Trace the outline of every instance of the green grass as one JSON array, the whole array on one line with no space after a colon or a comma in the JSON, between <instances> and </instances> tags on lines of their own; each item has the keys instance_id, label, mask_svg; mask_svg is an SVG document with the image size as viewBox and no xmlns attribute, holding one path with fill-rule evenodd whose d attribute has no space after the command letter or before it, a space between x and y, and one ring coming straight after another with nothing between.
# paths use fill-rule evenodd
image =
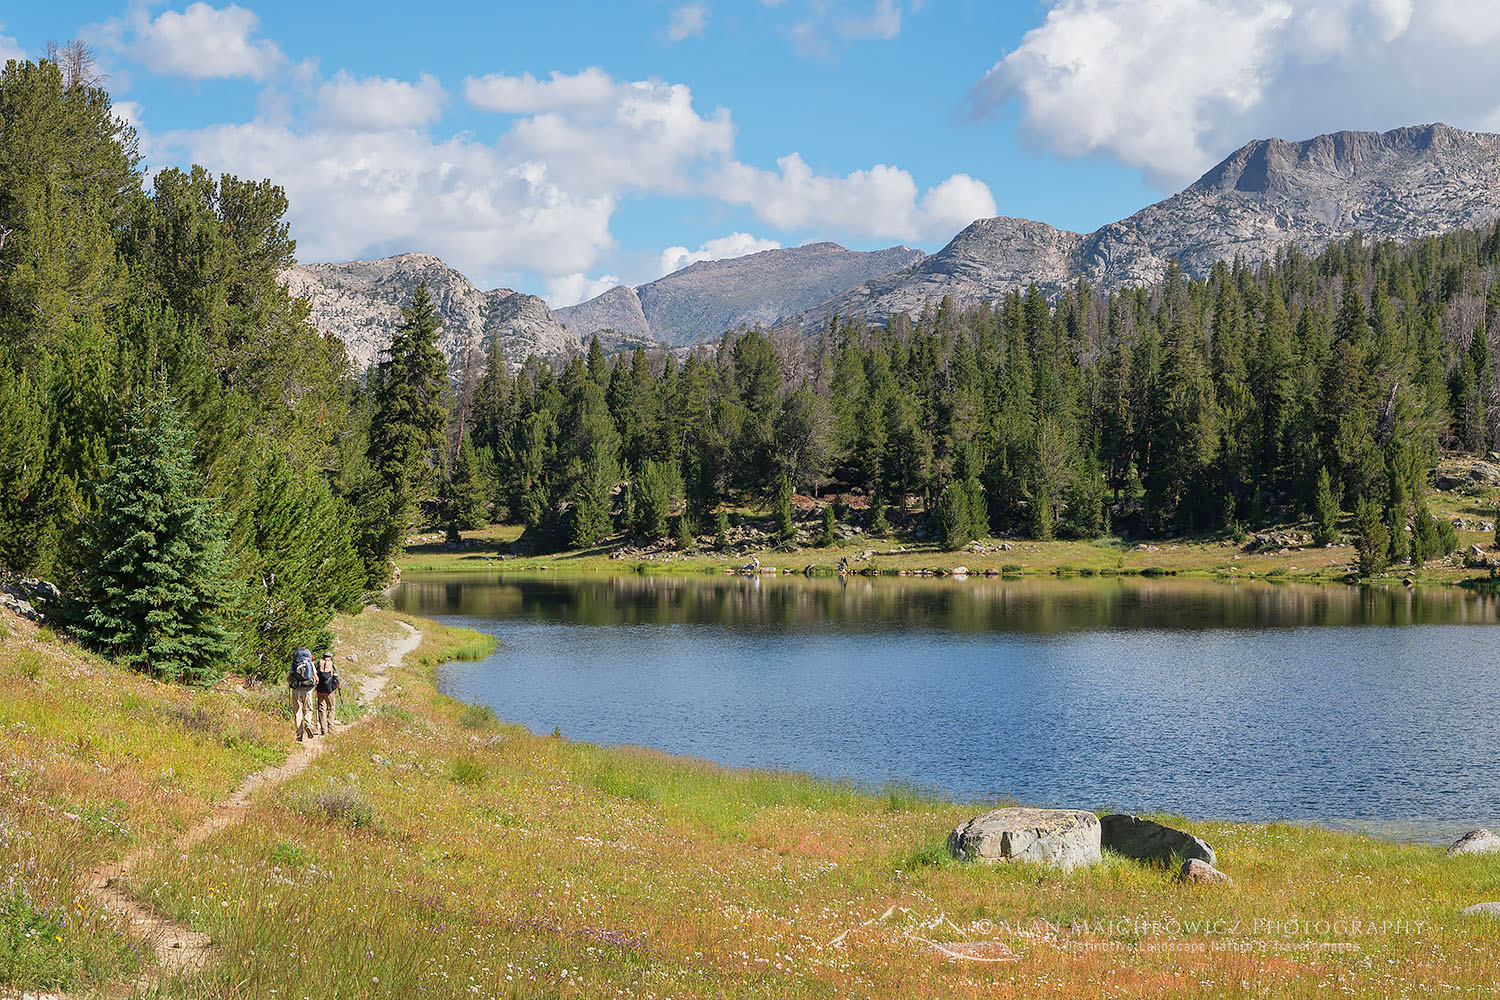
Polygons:
<instances>
[{"instance_id":1,"label":"green grass","mask_svg":"<svg viewBox=\"0 0 1500 1000\"><path fill-rule=\"evenodd\" d=\"M135 870L136 895L217 942L209 968L157 983L158 997L753 997L1289 997L1489 994L1500 977L1500 923L1459 916L1459 907L1500 895L1500 857L1446 858L1440 850L1289 824L1254 825L1160 817L1212 842L1234 889L1185 888L1168 868L1108 855L1100 865L1076 871L956 862L946 854L946 832L986 805L954 803L905 785L871 790L796 774L726 768L637 748L605 748L534 734L437 694L433 666L454 650L483 653L486 642L416 619L424 644L393 672L380 709L329 744L303 775L255 797L244 820L182 853L157 850ZM0 897L0 936L23 928L0 987L127 991L148 951L135 949L102 914L71 915L90 864L140 843L163 843L256 764L248 752L224 747L222 733L238 712L277 749L292 746L289 728L257 693L186 692L142 681L63 646L34 646L26 625L11 625L40 656L39 685L0 661L6 768L0 768L0 864L29 895L24 906ZM358 649L361 662L400 631L401 615L376 611L339 622L340 648ZM1017 961L981 964L944 959L922 940L1000 942ZM1401 931L1341 936L1319 926L1349 919L1408 922ZM60 941L25 934L68 911ZM288 946L289 929L319 928L316 949ZM1256 920L1299 920L1295 931L1250 930ZM1215 923L1246 928L1232 936L1200 930ZM1234 939L1258 950L1207 947ZM1358 952L1319 950L1352 940Z\"/></svg>"}]
</instances>

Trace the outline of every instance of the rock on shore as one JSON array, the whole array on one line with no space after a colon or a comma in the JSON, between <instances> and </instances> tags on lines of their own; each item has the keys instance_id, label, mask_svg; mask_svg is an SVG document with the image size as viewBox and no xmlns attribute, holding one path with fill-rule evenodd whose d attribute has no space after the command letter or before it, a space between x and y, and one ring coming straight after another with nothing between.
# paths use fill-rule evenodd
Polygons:
<instances>
[{"instance_id":1,"label":"rock on shore","mask_svg":"<svg viewBox=\"0 0 1500 1000\"><path fill-rule=\"evenodd\" d=\"M956 857L991 862L1029 861L1066 869L1100 862L1100 820L1089 811L1016 807L995 810L975 817L955 828L948 838L949 851Z\"/></svg>"}]
</instances>

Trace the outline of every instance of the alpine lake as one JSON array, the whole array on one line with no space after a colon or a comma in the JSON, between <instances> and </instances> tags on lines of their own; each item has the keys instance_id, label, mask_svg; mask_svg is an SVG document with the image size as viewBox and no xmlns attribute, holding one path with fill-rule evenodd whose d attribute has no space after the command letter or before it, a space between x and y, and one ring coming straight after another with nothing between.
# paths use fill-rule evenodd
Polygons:
<instances>
[{"instance_id":1,"label":"alpine lake","mask_svg":"<svg viewBox=\"0 0 1500 1000\"><path fill-rule=\"evenodd\" d=\"M440 668L441 690L539 732L602 744L637 744L730 766L796 770L876 789L895 782L956 799L1258 821L1305 821L1403 840L1446 842L1464 830L1500 822L1500 597L1449 587L1365 587L1138 578L1031 579L754 576L411 574L392 593L396 609L488 632L498 641L491 657Z\"/></svg>"}]
</instances>

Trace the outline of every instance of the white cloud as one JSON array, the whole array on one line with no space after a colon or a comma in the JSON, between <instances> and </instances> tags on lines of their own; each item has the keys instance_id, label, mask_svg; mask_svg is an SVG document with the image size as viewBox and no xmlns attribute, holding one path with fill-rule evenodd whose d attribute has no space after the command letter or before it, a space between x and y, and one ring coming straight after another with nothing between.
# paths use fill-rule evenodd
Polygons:
<instances>
[{"instance_id":1,"label":"white cloud","mask_svg":"<svg viewBox=\"0 0 1500 1000\"><path fill-rule=\"evenodd\" d=\"M668 39L674 43L682 41L689 37L703 35L707 25L707 7L701 3L689 3L675 9L670 13L667 35Z\"/></svg>"},{"instance_id":2,"label":"white cloud","mask_svg":"<svg viewBox=\"0 0 1500 1000\"><path fill-rule=\"evenodd\" d=\"M10 60L25 61L29 58L28 54L13 36L0 35L0 69ZM1 23L0 28L5 27Z\"/></svg>"},{"instance_id":3,"label":"white cloud","mask_svg":"<svg viewBox=\"0 0 1500 1000\"><path fill-rule=\"evenodd\" d=\"M871 38L888 40L896 38L900 33L902 25L902 11L896 0L876 0L875 7L862 16L845 17L840 23L840 35L851 38Z\"/></svg>"},{"instance_id":4,"label":"white cloud","mask_svg":"<svg viewBox=\"0 0 1500 1000\"><path fill-rule=\"evenodd\" d=\"M746 233L737 232L707 241L696 250L690 250L684 246L669 247L660 255L660 275L666 275L699 261L729 259L767 250L779 249L782 244L774 240L758 238Z\"/></svg>"},{"instance_id":5,"label":"white cloud","mask_svg":"<svg viewBox=\"0 0 1500 1000\"><path fill-rule=\"evenodd\" d=\"M516 157L547 162L555 178L578 190L683 193L693 188L693 167L704 160L727 156L733 150L734 130L727 110L720 108L705 117L694 111L690 87L658 81L617 81L596 67L572 75L553 73L550 80L496 74L465 80L466 99L477 109L524 115L500 141Z\"/></svg>"},{"instance_id":6,"label":"white cloud","mask_svg":"<svg viewBox=\"0 0 1500 1000\"><path fill-rule=\"evenodd\" d=\"M590 299L621 284L620 278L612 274L605 274L598 278L590 278L581 271L547 279L545 298L551 308L556 309L577 304Z\"/></svg>"},{"instance_id":7,"label":"white cloud","mask_svg":"<svg viewBox=\"0 0 1500 1000\"><path fill-rule=\"evenodd\" d=\"M151 20L147 6L137 6L126 23L110 22L90 30L105 43L141 61L154 73L202 78L244 77L264 81L284 62L284 56L275 42L254 37L259 24L257 14L232 3L221 9L200 0L179 11L167 10Z\"/></svg>"},{"instance_id":8,"label":"white cloud","mask_svg":"<svg viewBox=\"0 0 1500 1000\"><path fill-rule=\"evenodd\" d=\"M883 164L841 176L816 175L797 152L778 159L779 173L739 163L726 165L713 191L726 202L748 206L760 219L779 228L831 230L870 238L921 241L946 238L975 219L996 215L996 205L987 185L964 174L956 174L919 197L918 186L907 171Z\"/></svg>"},{"instance_id":9,"label":"white cloud","mask_svg":"<svg viewBox=\"0 0 1500 1000\"><path fill-rule=\"evenodd\" d=\"M424 73L416 83L377 77L356 79L342 70L333 79L322 84L317 93L319 122L330 127L364 131L394 128L415 128L429 124L440 118L448 95L435 77Z\"/></svg>"},{"instance_id":10,"label":"white cloud","mask_svg":"<svg viewBox=\"0 0 1500 1000\"><path fill-rule=\"evenodd\" d=\"M975 115L992 115L1017 105L1024 133L1047 148L1070 158L1100 153L1142 170L1157 185L1170 189L1192 179L1247 140L1270 136L1294 139L1342 129L1378 129L1443 120L1458 126L1479 127L1499 113L1500 67L1481 46L1500 40L1500 5L1459 0L1157 0L1052 0L1047 16L975 86L970 100Z\"/></svg>"},{"instance_id":11,"label":"white cloud","mask_svg":"<svg viewBox=\"0 0 1500 1000\"><path fill-rule=\"evenodd\" d=\"M615 81L600 68L590 67L576 74L570 75L554 71L549 80L538 80L529 73L518 76L491 74L481 77L468 77L465 81L465 97L468 103L477 109L510 114L532 114L546 112L559 112L602 107L608 103L616 89Z\"/></svg>"},{"instance_id":12,"label":"white cloud","mask_svg":"<svg viewBox=\"0 0 1500 1000\"><path fill-rule=\"evenodd\" d=\"M976 217L995 214L994 200L984 184L960 173L922 192L909 173L886 164L836 177L816 174L796 153L782 159L774 172L742 163L735 157L735 131L728 110L697 111L689 87L657 80L621 81L593 68L543 79L497 74L464 82L470 104L510 116L494 141L434 134L445 93L431 76L412 82L338 74L328 81L289 66L284 85L266 89L255 120L141 136L155 163L197 163L248 177L270 177L286 188L299 258L311 261L377 256L418 248L435 253L482 284L514 283L519 274L544 287L555 305L582 300L614 285L622 263L610 227L621 201L634 197L692 197L748 208L774 227L836 239L872 237L910 242L943 241ZM728 257L779 246L774 240L737 232L697 248L673 247L660 256L642 255L629 271L668 270L699 259ZM122 111L139 123L142 110L133 104ZM308 106L292 98L294 91L316 100Z\"/></svg>"},{"instance_id":13,"label":"white cloud","mask_svg":"<svg viewBox=\"0 0 1500 1000\"><path fill-rule=\"evenodd\" d=\"M481 281L515 270L552 275L587 270L613 241L608 227L617 201L608 195L579 195L556 184L542 162L513 162L496 149L459 137L441 140L403 130L347 134L328 131L296 132L286 127L259 121L164 135L162 143L182 153L179 158L252 177L271 177L287 189L300 260L331 260L425 248Z\"/></svg>"}]
</instances>

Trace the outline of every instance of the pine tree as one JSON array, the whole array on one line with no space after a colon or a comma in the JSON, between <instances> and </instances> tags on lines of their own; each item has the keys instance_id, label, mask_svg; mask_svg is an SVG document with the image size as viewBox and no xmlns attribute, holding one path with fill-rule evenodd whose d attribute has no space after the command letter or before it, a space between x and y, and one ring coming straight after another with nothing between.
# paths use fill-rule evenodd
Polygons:
<instances>
[{"instance_id":1,"label":"pine tree","mask_svg":"<svg viewBox=\"0 0 1500 1000\"><path fill-rule=\"evenodd\" d=\"M634 505L632 528L636 534L648 539L658 539L667 533L670 512L680 488L674 469L648 458L643 464L632 486Z\"/></svg>"},{"instance_id":2,"label":"pine tree","mask_svg":"<svg viewBox=\"0 0 1500 1000\"><path fill-rule=\"evenodd\" d=\"M678 550L684 552L696 547L696 527L689 512L685 511L675 518L674 540Z\"/></svg>"},{"instance_id":3,"label":"pine tree","mask_svg":"<svg viewBox=\"0 0 1500 1000\"><path fill-rule=\"evenodd\" d=\"M790 479L784 472L777 479L774 501L774 506L776 517L776 535L781 542L789 542L795 538L796 532L793 510L793 501L794 493Z\"/></svg>"},{"instance_id":4,"label":"pine tree","mask_svg":"<svg viewBox=\"0 0 1500 1000\"><path fill-rule=\"evenodd\" d=\"M715 523L715 538L714 542L715 548L721 551L728 550L730 543L729 539L730 523L728 512L721 508L717 513Z\"/></svg>"},{"instance_id":5,"label":"pine tree","mask_svg":"<svg viewBox=\"0 0 1500 1000\"><path fill-rule=\"evenodd\" d=\"M441 512L448 540L454 542L460 541L460 531L484 527L488 520L484 492L477 473L474 449L471 438L466 434L462 439L451 472L444 482L441 498Z\"/></svg>"},{"instance_id":6,"label":"pine tree","mask_svg":"<svg viewBox=\"0 0 1500 1000\"><path fill-rule=\"evenodd\" d=\"M49 501L52 483L48 474L47 451L49 431L43 397L37 386L24 374L0 367L0 444L0 566L21 572L34 570L49 547Z\"/></svg>"},{"instance_id":7,"label":"pine tree","mask_svg":"<svg viewBox=\"0 0 1500 1000\"><path fill-rule=\"evenodd\" d=\"M822 530L819 545L824 548L832 547L837 541L836 529L837 521L832 505L824 508L822 519Z\"/></svg>"},{"instance_id":8,"label":"pine tree","mask_svg":"<svg viewBox=\"0 0 1500 1000\"><path fill-rule=\"evenodd\" d=\"M944 549L954 551L962 548L974 540L969 494L961 483L950 482L939 495L935 517L940 541Z\"/></svg>"},{"instance_id":9,"label":"pine tree","mask_svg":"<svg viewBox=\"0 0 1500 1000\"><path fill-rule=\"evenodd\" d=\"M90 545L91 557L83 578L82 612L75 628L81 638L133 668L165 680L211 683L221 676L229 661L234 643L225 618L231 596L224 530L213 501L199 495L184 428L172 400L163 396L132 406L125 442L110 476L99 486L100 520Z\"/></svg>"},{"instance_id":10,"label":"pine tree","mask_svg":"<svg viewBox=\"0 0 1500 1000\"><path fill-rule=\"evenodd\" d=\"M417 287L410 306L402 310L402 322L395 332L386 356L372 377L375 408L371 423L368 456L390 497L387 514L394 526L394 538L385 535L386 550L367 552L372 578L379 579L385 572L383 568L408 526L417 503L431 495L441 462L445 422L446 363L435 341L441 321L424 282Z\"/></svg>"},{"instance_id":11,"label":"pine tree","mask_svg":"<svg viewBox=\"0 0 1500 1000\"><path fill-rule=\"evenodd\" d=\"M1327 467L1322 467L1319 471L1314 505L1315 513L1315 523L1312 535L1314 544L1325 547L1338 542L1337 522L1339 515L1339 501L1333 490Z\"/></svg>"},{"instance_id":12,"label":"pine tree","mask_svg":"<svg viewBox=\"0 0 1500 1000\"><path fill-rule=\"evenodd\" d=\"M1383 571L1388 564L1389 534L1379 503L1369 499L1361 499L1356 507L1354 520L1356 549L1358 553L1360 573L1364 576L1373 576Z\"/></svg>"}]
</instances>

